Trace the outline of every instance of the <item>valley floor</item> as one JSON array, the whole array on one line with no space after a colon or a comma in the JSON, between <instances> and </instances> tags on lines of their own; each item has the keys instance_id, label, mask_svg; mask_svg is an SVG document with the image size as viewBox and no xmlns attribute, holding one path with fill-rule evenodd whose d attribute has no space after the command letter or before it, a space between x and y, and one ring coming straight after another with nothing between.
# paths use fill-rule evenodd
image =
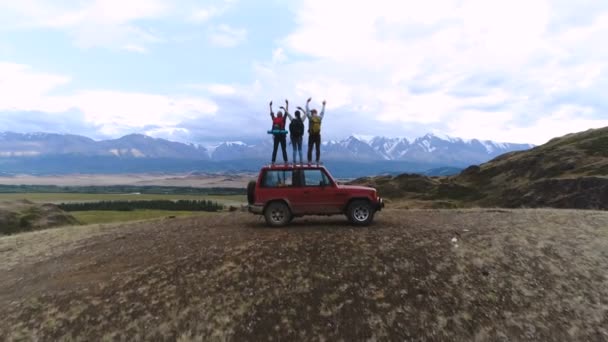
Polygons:
<instances>
[{"instance_id":1,"label":"valley floor","mask_svg":"<svg viewBox=\"0 0 608 342\"><path fill-rule=\"evenodd\" d=\"M0 238L0 305L3 313L0 322L0 340L97 340L104 339L138 340L176 339L285 340L360 340L364 339L437 341L454 340L608 340L608 213L596 211L547 210L388 210L379 213L373 226L364 228L349 227L343 217L296 219L288 229L265 228L262 219L245 213L226 213L132 223L52 229Z\"/></svg>"},{"instance_id":2,"label":"valley floor","mask_svg":"<svg viewBox=\"0 0 608 342\"><path fill-rule=\"evenodd\" d=\"M167 186L208 188L217 187L244 188L249 180L254 179L256 175L246 174L234 174L230 175L212 174L205 174L201 175L191 174L166 174L144 173L134 173L132 174L74 174L41 176L37 175L27 175L27 174L8 176L0 174L0 184L7 185L20 185L24 184L35 185L76 186L110 186L119 185L126 186L130 185L135 186Z\"/></svg>"}]
</instances>

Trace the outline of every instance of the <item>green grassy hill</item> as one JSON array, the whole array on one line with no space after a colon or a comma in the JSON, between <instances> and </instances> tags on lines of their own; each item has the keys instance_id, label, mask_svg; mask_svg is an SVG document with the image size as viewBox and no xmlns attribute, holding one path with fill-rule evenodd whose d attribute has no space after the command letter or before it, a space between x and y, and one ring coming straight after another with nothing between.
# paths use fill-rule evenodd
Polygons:
<instances>
[{"instance_id":1,"label":"green grassy hill","mask_svg":"<svg viewBox=\"0 0 608 342\"><path fill-rule=\"evenodd\" d=\"M28 231L36 230L53 227L78 224L78 221L72 216L63 211L53 204L38 204L25 200L18 201L0 201L0 235Z\"/></svg>"},{"instance_id":2,"label":"green grassy hill","mask_svg":"<svg viewBox=\"0 0 608 342\"><path fill-rule=\"evenodd\" d=\"M479 166L470 166L457 175L448 177L433 177L405 174L394 177L389 176L357 179L353 183L370 185L378 188L381 195L394 200L405 200L417 206L438 207L464 207L471 206L494 207L545 207L599 209L608 209L608 127L571 134L553 139L544 145L525 151L507 153Z\"/></svg>"}]
</instances>

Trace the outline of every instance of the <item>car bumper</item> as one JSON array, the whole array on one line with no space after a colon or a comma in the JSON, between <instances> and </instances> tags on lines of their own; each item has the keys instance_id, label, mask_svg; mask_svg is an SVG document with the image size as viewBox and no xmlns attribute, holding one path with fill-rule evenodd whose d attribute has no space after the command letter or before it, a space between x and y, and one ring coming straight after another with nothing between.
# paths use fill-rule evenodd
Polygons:
<instances>
[{"instance_id":1,"label":"car bumper","mask_svg":"<svg viewBox=\"0 0 608 342\"><path fill-rule=\"evenodd\" d=\"M379 198L377 202L376 201L376 205L375 210L377 211L381 211L384 207L385 206L384 201L382 198Z\"/></svg>"},{"instance_id":2,"label":"car bumper","mask_svg":"<svg viewBox=\"0 0 608 342\"><path fill-rule=\"evenodd\" d=\"M250 213L259 214L263 214L263 206L259 205L248 205L248 210Z\"/></svg>"}]
</instances>

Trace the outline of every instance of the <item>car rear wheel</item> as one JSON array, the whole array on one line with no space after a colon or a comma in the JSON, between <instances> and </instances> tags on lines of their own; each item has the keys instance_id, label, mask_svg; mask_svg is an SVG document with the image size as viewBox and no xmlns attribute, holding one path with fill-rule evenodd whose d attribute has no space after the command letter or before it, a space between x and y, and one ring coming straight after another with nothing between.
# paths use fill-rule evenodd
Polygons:
<instances>
[{"instance_id":1,"label":"car rear wheel","mask_svg":"<svg viewBox=\"0 0 608 342\"><path fill-rule=\"evenodd\" d=\"M292 215L289 208L285 203L281 202L271 202L266 208L264 214L267 224L274 227L284 226L290 222L292 218Z\"/></svg>"},{"instance_id":2,"label":"car rear wheel","mask_svg":"<svg viewBox=\"0 0 608 342\"><path fill-rule=\"evenodd\" d=\"M368 201L362 200L353 201L348 207L346 214L350 222L356 225L364 226L369 224L373 221L374 212L371 205Z\"/></svg>"}]
</instances>

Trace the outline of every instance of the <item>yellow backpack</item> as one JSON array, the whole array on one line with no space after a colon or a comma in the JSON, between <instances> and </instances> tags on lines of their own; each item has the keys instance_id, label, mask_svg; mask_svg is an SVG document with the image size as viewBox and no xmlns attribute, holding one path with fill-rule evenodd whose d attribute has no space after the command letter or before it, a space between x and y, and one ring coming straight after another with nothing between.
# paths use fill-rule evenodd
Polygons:
<instances>
[{"instance_id":1,"label":"yellow backpack","mask_svg":"<svg viewBox=\"0 0 608 342\"><path fill-rule=\"evenodd\" d=\"M309 134L320 134L321 128L321 118L317 116L313 116L310 120L309 130Z\"/></svg>"}]
</instances>

